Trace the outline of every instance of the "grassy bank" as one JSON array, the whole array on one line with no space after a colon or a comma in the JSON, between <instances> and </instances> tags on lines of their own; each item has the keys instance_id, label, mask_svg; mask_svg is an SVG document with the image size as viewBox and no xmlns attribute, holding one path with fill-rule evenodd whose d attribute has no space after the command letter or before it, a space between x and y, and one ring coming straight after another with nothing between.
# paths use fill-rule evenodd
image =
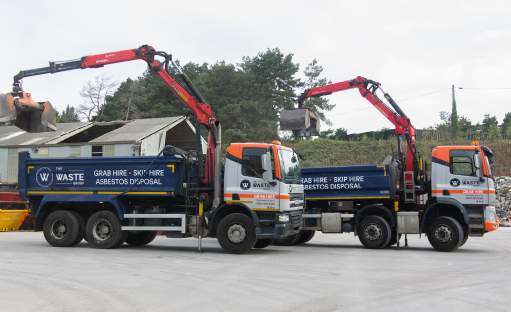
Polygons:
<instances>
[{"instance_id":1,"label":"grassy bank","mask_svg":"<svg viewBox=\"0 0 511 312\"><path fill-rule=\"evenodd\" d=\"M378 164L382 162L387 155L393 155L397 157L397 139L381 140L372 140L364 138L360 141L339 141L319 138L314 140L294 142L290 141L281 143L287 146L294 148L299 152L307 155L307 160L302 161L302 167L341 166ZM499 140L495 141L480 141L479 143L488 147L494 152L494 164L492 168L495 176L505 175L511 177L511 141L507 140ZM460 140L426 141L421 141L417 142L417 149L430 165L432 149L437 146L456 145L470 145L472 141Z\"/></svg>"}]
</instances>

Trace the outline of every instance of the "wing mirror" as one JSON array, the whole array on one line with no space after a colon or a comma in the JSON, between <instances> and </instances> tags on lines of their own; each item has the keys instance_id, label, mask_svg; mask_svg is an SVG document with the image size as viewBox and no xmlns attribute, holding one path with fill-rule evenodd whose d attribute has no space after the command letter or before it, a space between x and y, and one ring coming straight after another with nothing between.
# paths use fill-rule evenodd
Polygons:
<instances>
[{"instance_id":1,"label":"wing mirror","mask_svg":"<svg viewBox=\"0 0 511 312\"><path fill-rule=\"evenodd\" d=\"M263 172L262 174L262 178L272 186L276 185L276 183L273 179L272 169L271 162L271 156L269 151L268 150L265 154L261 155L261 160Z\"/></svg>"}]
</instances>

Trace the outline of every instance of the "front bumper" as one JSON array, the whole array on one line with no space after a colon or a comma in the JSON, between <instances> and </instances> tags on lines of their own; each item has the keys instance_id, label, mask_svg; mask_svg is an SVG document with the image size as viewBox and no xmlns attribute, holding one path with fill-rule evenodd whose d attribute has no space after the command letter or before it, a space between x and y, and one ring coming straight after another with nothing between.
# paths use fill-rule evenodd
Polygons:
<instances>
[{"instance_id":1,"label":"front bumper","mask_svg":"<svg viewBox=\"0 0 511 312\"><path fill-rule=\"evenodd\" d=\"M499 227L499 222L496 213L496 208L493 206L486 206L485 209L485 232L496 231Z\"/></svg>"},{"instance_id":2,"label":"front bumper","mask_svg":"<svg viewBox=\"0 0 511 312\"><path fill-rule=\"evenodd\" d=\"M283 222L276 222L275 227L274 238L283 238L290 235L298 233L301 229L303 223L302 216L303 210L298 210L296 211L288 212L289 217L289 221ZM277 219L278 221L278 214Z\"/></svg>"}]
</instances>

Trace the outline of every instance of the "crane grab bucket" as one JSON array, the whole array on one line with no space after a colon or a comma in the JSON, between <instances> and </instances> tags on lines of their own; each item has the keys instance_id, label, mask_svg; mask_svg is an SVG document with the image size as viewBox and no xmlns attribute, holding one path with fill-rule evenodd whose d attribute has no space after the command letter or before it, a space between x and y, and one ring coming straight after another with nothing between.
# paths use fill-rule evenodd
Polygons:
<instances>
[{"instance_id":1,"label":"crane grab bucket","mask_svg":"<svg viewBox=\"0 0 511 312\"><path fill-rule=\"evenodd\" d=\"M0 122L14 121L14 125L27 132L32 133L47 132L56 130L56 119L55 110L49 102L36 102L32 100L29 93L21 92L20 93L0 94Z\"/></svg>"},{"instance_id":2,"label":"crane grab bucket","mask_svg":"<svg viewBox=\"0 0 511 312\"><path fill-rule=\"evenodd\" d=\"M302 137L305 136L320 136L320 122L318 118L308 109L294 109L292 110L285 110L281 111L280 116L280 130L291 130L294 136Z\"/></svg>"}]
</instances>

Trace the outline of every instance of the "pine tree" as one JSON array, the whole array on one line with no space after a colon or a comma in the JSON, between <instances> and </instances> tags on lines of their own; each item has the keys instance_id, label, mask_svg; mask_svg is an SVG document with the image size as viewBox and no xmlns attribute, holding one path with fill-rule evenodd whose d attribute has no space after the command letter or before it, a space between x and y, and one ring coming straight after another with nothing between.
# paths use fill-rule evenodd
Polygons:
<instances>
[{"instance_id":1,"label":"pine tree","mask_svg":"<svg viewBox=\"0 0 511 312\"><path fill-rule=\"evenodd\" d=\"M307 81L305 83L303 91L312 88L326 85L332 83L332 81L325 78L319 78L319 77L323 70L323 67L319 65L315 58L311 63L308 64L304 71L305 76L307 77ZM325 124L331 126L332 122L326 117L323 111L331 111L335 106L335 104L330 104L328 98L322 97L316 98L310 98L305 101L302 108L310 108L315 115L318 116L321 121L325 122Z\"/></svg>"},{"instance_id":2,"label":"pine tree","mask_svg":"<svg viewBox=\"0 0 511 312\"><path fill-rule=\"evenodd\" d=\"M451 129L453 137L454 138L458 137L457 136L458 128L458 116L457 112L456 103L454 92L454 84L452 87L452 112L450 117L451 123Z\"/></svg>"}]
</instances>

